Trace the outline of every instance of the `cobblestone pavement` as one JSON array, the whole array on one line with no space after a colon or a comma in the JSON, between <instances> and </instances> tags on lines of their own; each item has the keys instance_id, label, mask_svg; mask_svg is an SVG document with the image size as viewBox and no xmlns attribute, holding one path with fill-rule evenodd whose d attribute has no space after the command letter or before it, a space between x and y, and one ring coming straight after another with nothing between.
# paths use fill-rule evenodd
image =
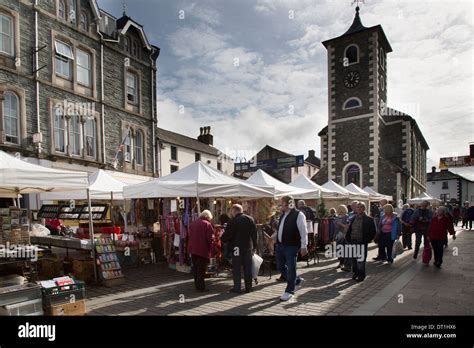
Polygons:
<instances>
[{"instance_id":1,"label":"cobblestone pavement","mask_svg":"<svg viewBox=\"0 0 474 348\"><path fill-rule=\"evenodd\" d=\"M321 253L319 264L298 263L298 272L306 281L293 302L281 303L278 298L284 291L285 285L275 281L276 277L260 276L259 282L251 293L239 295L228 293L232 285L231 277L223 275L206 280L210 293L196 293L191 275L167 269L165 265L147 265L125 271L126 283L112 288L93 286L87 288L87 303L88 315L339 315L362 314L368 315L405 314L474 314L472 291L474 283L474 270L468 266L473 262L474 231L462 231L455 242L450 239L449 250L445 252L445 260L441 271L431 266L421 266L421 254L416 262L411 251L406 251L395 259L392 265L372 262L372 258L377 254L376 245L370 245L367 266L367 276L364 282L358 283L351 279L352 273L336 270L337 260L325 258ZM458 247L459 256L452 256L453 247ZM403 294L403 304L398 303L399 294Z\"/></svg>"}]
</instances>

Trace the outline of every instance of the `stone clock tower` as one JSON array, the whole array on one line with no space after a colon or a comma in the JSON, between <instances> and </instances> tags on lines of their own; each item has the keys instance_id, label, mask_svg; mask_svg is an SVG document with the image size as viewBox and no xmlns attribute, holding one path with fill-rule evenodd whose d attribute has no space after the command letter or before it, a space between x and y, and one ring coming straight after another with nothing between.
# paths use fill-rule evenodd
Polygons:
<instances>
[{"instance_id":1,"label":"stone clock tower","mask_svg":"<svg viewBox=\"0 0 474 348\"><path fill-rule=\"evenodd\" d=\"M402 160L412 149L403 149L402 137L408 137L412 130L410 125L402 123L402 127L388 131L388 127L398 118L389 119L387 104L387 54L393 51L381 26L364 27L359 16L359 7L356 7L356 13L352 24L343 35L323 42L327 50L328 74L328 125L320 132L322 169L313 180L321 184L330 179L343 186L352 182L361 187L369 186L377 191L403 198L411 196L407 191L408 183L403 186L402 177L397 176L397 172L409 177L408 164ZM380 171L391 171L394 176L388 177ZM397 144L386 143L386 132L390 141ZM394 163L385 163L387 160L395 160ZM425 142L425 151L428 147Z\"/></svg>"}]
</instances>

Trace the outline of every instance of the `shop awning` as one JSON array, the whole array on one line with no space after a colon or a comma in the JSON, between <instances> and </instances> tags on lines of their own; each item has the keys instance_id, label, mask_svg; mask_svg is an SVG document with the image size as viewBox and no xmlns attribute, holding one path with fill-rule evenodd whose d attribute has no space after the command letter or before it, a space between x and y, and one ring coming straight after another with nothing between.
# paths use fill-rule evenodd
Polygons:
<instances>
[{"instance_id":1,"label":"shop awning","mask_svg":"<svg viewBox=\"0 0 474 348\"><path fill-rule=\"evenodd\" d=\"M126 184L116 179L105 171L101 169L96 172L89 175L90 187L89 185L91 199L98 200L109 200L113 198L115 200L123 200L123 188ZM43 200L83 200L87 199L87 193L83 190L79 191L67 191L63 192L41 193L40 198Z\"/></svg>"},{"instance_id":2,"label":"shop awning","mask_svg":"<svg viewBox=\"0 0 474 348\"><path fill-rule=\"evenodd\" d=\"M202 198L207 197L217 198L222 197L249 197L256 198L273 197L273 193L267 188L257 186L227 175L199 161L198 161L178 171L166 176L145 183L127 186L123 190L124 198L158 198L193 197L198 197Z\"/></svg>"},{"instance_id":3,"label":"shop awning","mask_svg":"<svg viewBox=\"0 0 474 348\"><path fill-rule=\"evenodd\" d=\"M389 195L387 195L381 194L372 189L371 187L367 186L362 189L369 194L370 198L370 200L377 201L381 201L379 200L385 199L388 201L393 201L393 197Z\"/></svg>"},{"instance_id":4,"label":"shop awning","mask_svg":"<svg viewBox=\"0 0 474 348\"><path fill-rule=\"evenodd\" d=\"M257 185L266 186L272 187L275 197L280 197L286 195L291 195L297 198L316 199L320 197L320 191L314 188L310 189L295 187L282 182L263 171L264 170L258 169L252 176L245 181L245 182Z\"/></svg>"},{"instance_id":5,"label":"shop awning","mask_svg":"<svg viewBox=\"0 0 474 348\"><path fill-rule=\"evenodd\" d=\"M0 150L0 196L4 196L11 197L11 194L27 193L50 192L69 190L87 189L89 185L87 173L62 170L48 168L33 164L27 162L10 155Z\"/></svg>"},{"instance_id":6,"label":"shop awning","mask_svg":"<svg viewBox=\"0 0 474 348\"><path fill-rule=\"evenodd\" d=\"M427 201L431 203L432 204L441 203L441 200L438 199L431 196L425 192L423 192L420 196L407 200L407 203L410 204L421 204L422 202Z\"/></svg>"}]
</instances>

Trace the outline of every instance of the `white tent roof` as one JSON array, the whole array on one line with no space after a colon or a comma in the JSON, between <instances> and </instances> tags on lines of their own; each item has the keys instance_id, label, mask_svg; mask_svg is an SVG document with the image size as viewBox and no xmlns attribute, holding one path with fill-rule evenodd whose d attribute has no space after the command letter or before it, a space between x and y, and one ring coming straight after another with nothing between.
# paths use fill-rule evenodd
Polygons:
<instances>
[{"instance_id":1,"label":"white tent roof","mask_svg":"<svg viewBox=\"0 0 474 348\"><path fill-rule=\"evenodd\" d=\"M110 170L105 170L106 173L117 180L127 185L132 185L146 182L150 181L154 179L153 177L141 175L126 173L118 171Z\"/></svg>"},{"instance_id":2,"label":"white tent roof","mask_svg":"<svg viewBox=\"0 0 474 348\"><path fill-rule=\"evenodd\" d=\"M291 186L304 189L317 190L319 190L322 197L325 198L333 198L344 197L344 194L338 193L340 192L331 191L317 184L313 181L307 177L303 175L299 175L298 177L293 180L290 184Z\"/></svg>"},{"instance_id":3,"label":"white tent roof","mask_svg":"<svg viewBox=\"0 0 474 348\"><path fill-rule=\"evenodd\" d=\"M353 194L349 191L343 187L331 180L330 180L321 186L324 188L330 191L337 192L346 198L352 198Z\"/></svg>"},{"instance_id":4,"label":"white tent roof","mask_svg":"<svg viewBox=\"0 0 474 348\"><path fill-rule=\"evenodd\" d=\"M428 201L431 203L439 203L442 201L438 199L431 196L425 192L424 192L419 196L408 200L406 201L410 204L420 204L424 201Z\"/></svg>"},{"instance_id":5,"label":"white tent roof","mask_svg":"<svg viewBox=\"0 0 474 348\"><path fill-rule=\"evenodd\" d=\"M354 195L355 198L356 194L359 198L357 199L368 200L369 200L370 196L370 195L358 186L353 183L351 183L347 185L344 187Z\"/></svg>"},{"instance_id":6,"label":"white tent roof","mask_svg":"<svg viewBox=\"0 0 474 348\"><path fill-rule=\"evenodd\" d=\"M320 197L319 194L319 190L314 188L310 189L301 188L292 186L282 182L263 171L264 170L258 169L252 176L245 181L254 185L267 186L273 187L273 191L276 197L287 195L292 195L299 198L304 198L308 199L312 198L316 199Z\"/></svg>"},{"instance_id":7,"label":"white tent roof","mask_svg":"<svg viewBox=\"0 0 474 348\"><path fill-rule=\"evenodd\" d=\"M89 175L90 188L91 199L102 200L110 200L113 192L113 199L123 200L123 187L127 185L114 178L105 171L101 169L96 172ZM78 200L82 200L87 199L87 195L86 191L82 190L80 191L72 191L48 193L42 193L40 196L42 200L67 200L71 199Z\"/></svg>"},{"instance_id":8,"label":"white tent roof","mask_svg":"<svg viewBox=\"0 0 474 348\"><path fill-rule=\"evenodd\" d=\"M199 161L198 161L178 171L164 177L140 184L128 186L124 187L123 193L125 198L155 198L180 197L263 197L273 197L273 193L266 188L256 186L246 182L227 175Z\"/></svg>"},{"instance_id":9,"label":"white tent roof","mask_svg":"<svg viewBox=\"0 0 474 348\"><path fill-rule=\"evenodd\" d=\"M0 150L0 196L6 195L10 198L12 193L31 193L86 189L89 185L87 173L53 169L29 163L12 156Z\"/></svg>"},{"instance_id":10,"label":"white tent roof","mask_svg":"<svg viewBox=\"0 0 474 348\"><path fill-rule=\"evenodd\" d=\"M380 200L385 199L388 201L393 201L393 197L388 195L384 195L377 192L370 187L369 186L365 186L363 190L364 191L368 193L369 193L371 201L372 200Z\"/></svg>"}]
</instances>

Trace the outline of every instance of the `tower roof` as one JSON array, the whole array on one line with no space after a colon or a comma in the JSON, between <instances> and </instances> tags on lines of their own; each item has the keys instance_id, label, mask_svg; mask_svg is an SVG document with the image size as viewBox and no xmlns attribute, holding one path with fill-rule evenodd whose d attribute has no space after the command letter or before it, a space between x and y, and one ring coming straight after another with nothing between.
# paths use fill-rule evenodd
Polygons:
<instances>
[{"instance_id":1,"label":"tower roof","mask_svg":"<svg viewBox=\"0 0 474 348\"><path fill-rule=\"evenodd\" d=\"M355 16L353 21L350 27L345 33L338 37L321 42L327 49L327 46L335 41L348 36L354 34L366 31L374 31L378 32L381 42L386 52L392 52L392 49L388 40L383 30L381 25L378 25L370 27L366 27L362 24L359 13L360 8L357 5Z\"/></svg>"}]
</instances>

